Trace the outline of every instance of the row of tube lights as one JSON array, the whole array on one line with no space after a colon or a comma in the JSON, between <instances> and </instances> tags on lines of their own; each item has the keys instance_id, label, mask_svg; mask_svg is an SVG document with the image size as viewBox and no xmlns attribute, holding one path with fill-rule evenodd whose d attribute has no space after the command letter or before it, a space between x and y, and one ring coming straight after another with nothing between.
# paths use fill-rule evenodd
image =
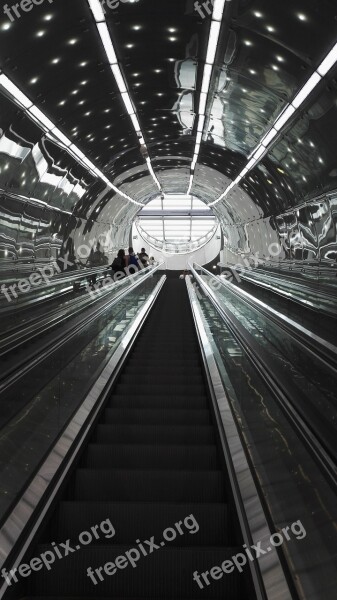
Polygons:
<instances>
[{"instance_id":1,"label":"row of tube lights","mask_svg":"<svg viewBox=\"0 0 337 600\"><path fill-rule=\"evenodd\" d=\"M208 43L206 59L203 74L198 113L198 118L196 142L191 167L191 172L189 185L187 193L189 196L193 183L194 171L199 155L205 121L205 113L210 85L213 68L219 40L221 24L226 1L231 1L229 0L215 0L213 7L212 17Z\"/></svg>"},{"instance_id":2,"label":"row of tube lights","mask_svg":"<svg viewBox=\"0 0 337 600\"><path fill-rule=\"evenodd\" d=\"M310 77L301 89L297 93L292 102L287 104L275 121L273 125L249 157L249 161L236 179L228 186L223 194L217 199L207 206L213 206L226 197L231 190L245 177L247 173L259 163L264 155L269 151L280 131L285 127L296 112L299 111L304 102L317 86L323 78L337 62L337 42L316 70Z\"/></svg>"},{"instance_id":3,"label":"row of tube lights","mask_svg":"<svg viewBox=\"0 0 337 600\"><path fill-rule=\"evenodd\" d=\"M113 185L111 181L96 167L76 145L71 142L39 108L3 73L0 76L0 84L7 92L10 96L25 112L29 116L34 120L45 133L49 139L55 140L63 146L76 160L84 166L94 175L98 177L109 187L121 196L133 203L143 207L143 205L136 201Z\"/></svg>"},{"instance_id":4,"label":"row of tube lights","mask_svg":"<svg viewBox=\"0 0 337 600\"><path fill-rule=\"evenodd\" d=\"M116 54L107 25L102 4L100 0L88 0L92 12L95 20L97 28L109 62L111 69L125 105L127 111L131 119L134 128L139 138L140 145L147 149L136 112L127 89L124 78L118 62ZM147 157L146 162L150 173L159 190L161 191L161 186L153 170L150 158Z\"/></svg>"}]
</instances>

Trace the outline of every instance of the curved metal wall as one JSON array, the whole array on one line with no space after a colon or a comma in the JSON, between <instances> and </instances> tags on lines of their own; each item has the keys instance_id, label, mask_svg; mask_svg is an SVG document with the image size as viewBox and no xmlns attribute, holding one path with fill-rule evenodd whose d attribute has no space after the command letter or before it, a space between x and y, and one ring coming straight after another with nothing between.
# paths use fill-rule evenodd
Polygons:
<instances>
[{"instance_id":1,"label":"curved metal wall","mask_svg":"<svg viewBox=\"0 0 337 600\"><path fill-rule=\"evenodd\" d=\"M109 260L118 247L128 246L131 223L137 208L96 180L64 150L43 135L40 129L4 95L0 94L0 278L7 280L19 278L25 273L65 255L83 265L86 261L84 249L80 254L76 249L81 245L95 246L98 240L102 242Z\"/></svg>"}]
</instances>

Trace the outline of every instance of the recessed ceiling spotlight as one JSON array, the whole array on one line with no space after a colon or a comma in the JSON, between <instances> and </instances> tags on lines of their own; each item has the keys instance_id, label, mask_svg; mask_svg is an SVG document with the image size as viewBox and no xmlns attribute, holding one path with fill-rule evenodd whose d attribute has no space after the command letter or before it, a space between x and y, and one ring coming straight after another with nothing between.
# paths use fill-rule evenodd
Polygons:
<instances>
[{"instance_id":1,"label":"recessed ceiling spotlight","mask_svg":"<svg viewBox=\"0 0 337 600\"><path fill-rule=\"evenodd\" d=\"M61 106L65 105L66 101L67 100L61 100L63 101L59 102L60 107Z\"/></svg>"},{"instance_id":2,"label":"recessed ceiling spotlight","mask_svg":"<svg viewBox=\"0 0 337 600\"><path fill-rule=\"evenodd\" d=\"M277 54L276 59L278 62L284 62L285 60L282 56L278 55Z\"/></svg>"},{"instance_id":3,"label":"recessed ceiling spotlight","mask_svg":"<svg viewBox=\"0 0 337 600\"><path fill-rule=\"evenodd\" d=\"M31 85L32 84L34 84L38 81L38 77L36 77L30 80Z\"/></svg>"},{"instance_id":4,"label":"recessed ceiling spotlight","mask_svg":"<svg viewBox=\"0 0 337 600\"><path fill-rule=\"evenodd\" d=\"M46 15L42 18L46 21L50 21L53 17L53 15L52 14L48 14Z\"/></svg>"},{"instance_id":5,"label":"recessed ceiling spotlight","mask_svg":"<svg viewBox=\"0 0 337 600\"><path fill-rule=\"evenodd\" d=\"M79 66L82 67L86 66L88 64L87 61L83 61L85 62L81 62Z\"/></svg>"},{"instance_id":6,"label":"recessed ceiling spotlight","mask_svg":"<svg viewBox=\"0 0 337 600\"><path fill-rule=\"evenodd\" d=\"M299 20L304 21L308 20L307 19L307 16L306 15L302 13L298 13L297 15L299 19Z\"/></svg>"},{"instance_id":7,"label":"recessed ceiling spotlight","mask_svg":"<svg viewBox=\"0 0 337 600\"><path fill-rule=\"evenodd\" d=\"M271 26L267 26L266 28L268 32L271 32L269 33L275 32L275 28Z\"/></svg>"},{"instance_id":8,"label":"recessed ceiling spotlight","mask_svg":"<svg viewBox=\"0 0 337 600\"><path fill-rule=\"evenodd\" d=\"M2 30L9 30L12 25L11 23L4 23L1 27Z\"/></svg>"},{"instance_id":9,"label":"recessed ceiling spotlight","mask_svg":"<svg viewBox=\"0 0 337 600\"><path fill-rule=\"evenodd\" d=\"M249 40L244 40L244 44L247 46L252 46L252 42Z\"/></svg>"},{"instance_id":10,"label":"recessed ceiling spotlight","mask_svg":"<svg viewBox=\"0 0 337 600\"><path fill-rule=\"evenodd\" d=\"M177 40L177 38L175 37L169 37L169 41L173 42Z\"/></svg>"},{"instance_id":11,"label":"recessed ceiling spotlight","mask_svg":"<svg viewBox=\"0 0 337 600\"><path fill-rule=\"evenodd\" d=\"M263 16L263 15L262 13L258 11L254 11L254 13L253 13L255 17L260 18L264 17Z\"/></svg>"},{"instance_id":12,"label":"recessed ceiling spotlight","mask_svg":"<svg viewBox=\"0 0 337 600\"><path fill-rule=\"evenodd\" d=\"M74 45L76 44L78 40L75 38L73 38L68 41L69 45Z\"/></svg>"},{"instance_id":13,"label":"recessed ceiling spotlight","mask_svg":"<svg viewBox=\"0 0 337 600\"><path fill-rule=\"evenodd\" d=\"M41 30L37 32L36 37L42 37L44 36L46 32L42 30Z\"/></svg>"},{"instance_id":14,"label":"recessed ceiling spotlight","mask_svg":"<svg viewBox=\"0 0 337 600\"><path fill-rule=\"evenodd\" d=\"M141 29L141 25L135 25L131 28L136 31L137 31Z\"/></svg>"},{"instance_id":15,"label":"recessed ceiling spotlight","mask_svg":"<svg viewBox=\"0 0 337 600\"><path fill-rule=\"evenodd\" d=\"M170 33L174 33L178 30L175 28L168 28L168 30Z\"/></svg>"},{"instance_id":16,"label":"recessed ceiling spotlight","mask_svg":"<svg viewBox=\"0 0 337 600\"><path fill-rule=\"evenodd\" d=\"M129 49L134 47L134 44L128 44L127 43L126 48L130 48Z\"/></svg>"},{"instance_id":17,"label":"recessed ceiling spotlight","mask_svg":"<svg viewBox=\"0 0 337 600\"><path fill-rule=\"evenodd\" d=\"M56 58L51 61L53 65L54 64L58 64L60 62L60 58Z\"/></svg>"}]
</instances>

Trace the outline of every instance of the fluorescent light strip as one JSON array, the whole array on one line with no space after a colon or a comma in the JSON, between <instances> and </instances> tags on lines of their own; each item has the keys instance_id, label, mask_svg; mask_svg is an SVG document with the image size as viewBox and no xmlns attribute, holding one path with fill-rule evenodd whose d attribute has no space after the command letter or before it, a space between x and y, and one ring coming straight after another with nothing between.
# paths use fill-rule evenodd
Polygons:
<instances>
[{"instance_id":1,"label":"fluorescent light strip","mask_svg":"<svg viewBox=\"0 0 337 600\"><path fill-rule=\"evenodd\" d=\"M223 13L225 5L226 0L215 0L214 5L213 11L212 18L214 21L221 21L223 16Z\"/></svg>"},{"instance_id":2,"label":"fluorescent light strip","mask_svg":"<svg viewBox=\"0 0 337 600\"><path fill-rule=\"evenodd\" d=\"M96 23L102 42L110 65L118 63L116 55L112 42L106 22L100 22Z\"/></svg>"},{"instance_id":3,"label":"fluorescent light strip","mask_svg":"<svg viewBox=\"0 0 337 600\"><path fill-rule=\"evenodd\" d=\"M19 89L6 75L2 74L0 76L0 83L4 89L6 89L9 94L14 98L19 105L27 109L33 106L33 103Z\"/></svg>"},{"instance_id":4,"label":"fluorescent light strip","mask_svg":"<svg viewBox=\"0 0 337 600\"><path fill-rule=\"evenodd\" d=\"M114 64L110 66L112 67L111 68L114 76L118 87L121 93L126 93L127 91L122 73L118 64Z\"/></svg>"},{"instance_id":5,"label":"fluorescent light strip","mask_svg":"<svg viewBox=\"0 0 337 600\"><path fill-rule=\"evenodd\" d=\"M137 115L128 92L125 80L119 65L113 43L110 35L102 5L101 0L88 0L99 33L113 74L127 111L131 119L134 128L137 134L142 134ZM150 174L161 191L161 186L153 170L150 158L146 159ZM149 154L143 135L141 135L140 141L140 145L145 146L148 154Z\"/></svg>"},{"instance_id":6,"label":"fluorescent light strip","mask_svg":"<svg viewBox=\"0 0 337 600\"><path fill-rule=\"evenodd\" d=\"M337 62L337 44L335 44L331 50L319 66L296 95L291 103L287 105L280 115L278 116L269 132L264 137L261 141L259 146L250 155L255 164L260 160L263 154L270 149L271 144L280 131L281 131L304 102L321 81L322 79ZM253 166L250 161L237 178L234 183L239 183L249 170ZM216 205L220 200L224 198L231 188L230 185L221 196L208 206ZM261 144L264 148L263 152L260 146Z\"/></svg>"},{"instance_id":7,"label":"fluorescent light strip","mask_svg":"<svg viewBox=\"0 0 337 600\"><path fill-rule=\"evenodd\" d=\"M190 178L188 192L187 190L187 195L190 195L193 182L193 175L191 174Z\"/></svg>"},{"instance_id":8,"label":"fluorescent light strip","mask_svg":"<svg viewBox=\"0 0 337 600\"><path fill-rule=\"evenodd\" d=\"M216 53L218 44L221 23L217 21L212 21L210 30L210 34L207 52L206 59L206 63L213 65L214 63Z\"/></svg>"},{"instance_id":9,"label":"fluorescent light strip","mask_svg":"<svg viewBox=\"0 0 337 600\"><path fill-rule=\"evenodd\" d=\"M103 5L100 0L88 0L91 9L96 22L104 22L105 20L105 15L103 9Z\"/></svg>"},{"instance_id":10,"label":"fluorescent light strip","mask_svg":"<svg viewBox=\"0 0 337 600\"><path fill-rule=\"evenodd\" d=\"M201 92L207 94L209 89L211 77L213 66L212 64L205 64L204 68L202 85L201 90Z\"/></svg>"},{"instance_id":11,"label":"fluorescent light strip","mask_svg":"<svg viewBox=\"0 0 337 600\"><path fill-rule=\"evenodd\" d=\"M328 72L334 65L337 61L337 42L335 45L325 58L320 65L317 70L318 74L322 76L322 77L325 76Z\"/></svg>"},{"instance_id":12,"label":"fluorescent light strip","mask_svg":"<svg viewBox=\"0 0 337 600\"><path fill-rule=\"evenodd\" d=\"M146 160L148 167L149 171L151 174L154 180L157 185L159 190L161 190L161 186L155 174L152 166L151 161L149 157L147 157Z\"/></svg>"},{"instance_id":13,"label":"fluorescent light strip","mask_svg":"<svg viewBox=\"0 0 337 600\"><path fill-rule=\"evenodd\" d=\"M135 114L135 111L130 98L129 94L126 92L121 94L123 100L127 111L130 117L133 114Z\"/></svg>"},{"instance_id":14,"label":"fluorescent light strip","mask_svg":"<svg viewBox=\"0 0 337 600\"><path fill-rule=\"evenodd\" d=\"M226 0L214 0L212 19L209 36L206 58L206 63L204 67L202 83L200 95L198 115L197 134L195 152L191 165L191 171L194 171L199 152L205 120L205 113L209 91L213 67L218 45L223 13ZM189 188L189 192L193 184L194 173L192 173Z\"/></svg>"},{"instance_id":15,"label":"fluorescent light strip","mask_svg":"<svg viewBox=\"0 0 337 600\"><path fill-rule=\"evenodd\" d=\"M23 107L27 115L31 117L49 137L56 137L58 143L62 143L70 154L74 157L76 161L84 165L97 175L112 189L117 193L131 202L140 206L144 205L136 201L120 190L110 182L100 170L87 158L83 152L66 137L44 113L34 105L16 85L12 83L10 79L5 74L0 74L0 85L9 93L11 97L21 108Z\"/></svg>"},{"instance_id":16,"label":"fluorescent light strip","mask_svg":"<svg viewBox=\"0 0 337 600\"><path fill-rule=\"evenodd\" d=\"M34 104L32 107L28 109L28 113L30 113L35 119L38 123L42 125L44 130L48 132L53 129L55 128L55 126L53 122L43 113Z\"/></svg>"},{"instance_id":17,"label":"fluorescent light strip","mask_svg":"<svg viewBox=\"0 0 337 600\"><path fill-rule=\"evenodd\" d=\"M300 107L314 89L322 79L320 75L316 71L309 79L296 96L292 102L292 104L296 109Z\"/></svg>"}]
</instances>

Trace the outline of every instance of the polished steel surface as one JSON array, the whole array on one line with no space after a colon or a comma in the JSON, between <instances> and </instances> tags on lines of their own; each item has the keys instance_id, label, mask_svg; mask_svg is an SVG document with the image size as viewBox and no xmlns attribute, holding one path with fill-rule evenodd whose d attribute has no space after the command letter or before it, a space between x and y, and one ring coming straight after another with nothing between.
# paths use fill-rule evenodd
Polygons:
<instances>
[{"instance_id":1,"label":"polished steel surface","mask_svg":"<svg viewBox=\"0 0 337 600\"><path fill-rule=\"evenodd\" d=\"M144 303L119 343L108 362L60 437L50 449L40 468L10 513L0 530L0 566L4 565L7 558L20 536L24 534L26 526L33 515L38 518L29 534L29 538L21 545L20 552L11 568L19 565L28 548L35 533L41 525L47 511L63 480L64 472L56 484L55 478L65 458L71 454L85 437L102 405L104 392L110 388L109 384L130 344L144 321L147 314L166 280L166 276L163 275ZM50 490L52 484L56 485L43 509L38 508L43 495ZM0 588L0 599L4 596L7 589L6 583Z\"/></svg>"},{"instance_id":2,"label":"polished steel surface","mask_svg":"<svg viewBox=\"0 0 337 600\"><path fill-rule=\"evenodd\" d=\"M198 303L197 295L189 277L186 277L186 283L194 316L214 393L218 407L229 451L229 455L226 459L229 475L233 478L232 485L239 490L240 497L235 499L245 544L249 546L253 543L267 545L271 535L271 531L268 522L246 455L230 405L229 398L222 381L214 354L215 350L210 342L212 335ZM252 574L258 599L279 600L289 600L291 593L278 554L275 552L270 554L266 554L261 557L257 565L251 566ZM256 569L261 573L263 584L263 591L261 590L257 576ZM244 514L242 514L242 504L244 508Z\"/></svg>"},{"instance_id":3,"label":"polished steel surface","mask_svg":"<svg viewBox=\"0 0 337 600\"><path fill-rule=\"evenodd\" d=\"M306 531L305 539L299 545L284 542L281 551L294 576L293 580L300 598L305 600L335 599L337 580L336 557L336 497L335 488L311 446L315 441L314 431L318 431L318 421L309 429L301 417L297 423L291 416L289 402L281 390L273 387L265 369L261 368L262 353L257 352L256 345L247 346L238 328L234 316L228 316L227 303L217 301L216 294L192 268L197 285L199 302L210 329L214 346L218 350L215 355L220 373L226 389L232 410L241 433L250 462L254 468L259 486L276 531L280 531L285 525L300 519ZM297 379L296 373L292 379L293 369L288 369L284 376L291 386ZM215 283L220 283L214 278Z\"/></svg>"},{"instance_id":4,"label":"polished steel surface","mask_svg":"<svg viewBox=\"0 0 337 600\"><path fill-rule=\"evenodd\" d=\"M233 0L227 3L211 86L200 156L195 169L192 193L207 203L215 200L242 169L249 154L270 127L277 115L319 64L337 39L336 3L331 0L287 0L277 5L265 0ZM4 13L0 15L0 67L121 190L140 203L148 203L158 192L149 171L107 62L87 0L58 0L57 5L36 7L11 23ZM236 256L258 254L276 268L311 268L312 280L320 280L322 264L333 269L324 275L331 280L336 276L336 186L336 68L331 69L315 95L311 97L261 162L213 209L222 224L226 247ZM0 97L0 271L16 278L26 266L66 253L75 254L79 244L110 234L111 243L107 253L128 245L131 225L140 207L106 187L49 137L1 92ZM210 22L209 14L202 2L199 11L192 0L172 0L168 3L146 0L135 3L121 3L105 15L140 122L155 172L165 193L186 193L196 136L196 121ZM277 258L268 251L270 240L282 242L282 249Z\"/></svg>"}]
</instances>

